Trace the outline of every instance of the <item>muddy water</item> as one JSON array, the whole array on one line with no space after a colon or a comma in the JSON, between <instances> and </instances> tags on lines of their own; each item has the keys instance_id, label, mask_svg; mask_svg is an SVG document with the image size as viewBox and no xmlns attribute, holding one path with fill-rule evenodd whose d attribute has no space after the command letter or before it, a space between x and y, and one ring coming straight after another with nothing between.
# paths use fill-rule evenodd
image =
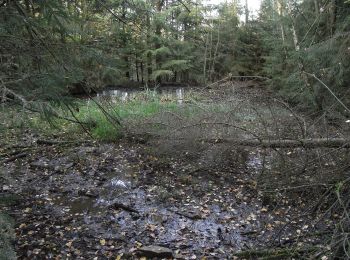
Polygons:
<instances>
[{"instance_id":1,"label":"muddy water","mask_svg":"<svg viewBox=\"0 0 350 260\"><path fill-rule=\"evenodd\" d=\"M197 176L191 176L191 183L185 184L178 184L183 176L172 175L165 170L146 169L140 169L122 157L113 163L109 162L108 171L100 172L98 176L100 181L96 187L92 187L87 181L79 180L79 188L85 191L74 195L70 194L47 197L51 209L61 215L76 216L83 216L83 225L94 232L105 238L126 241L126 249L136 243L141 243L145 245L155 244L186 252L201 253L204 249L208 250L208 254L221 255L225 252L232 252L256 243L254 238L246 234L255 233L261 226L261 220L257 216L260 206L258 200L248 197L241 184L234 184L242 181L234 176L229 178L233 180L229 184L226 178L219 178L202 173ZM246 163L247 168L257 171L261 171L261 158L256 154L252 154ZM206 194L201 197L195 194ZM164 201L163 196L168 196ZM175 167L183 168L179 165Z\"/></svg>"}]
</instances>

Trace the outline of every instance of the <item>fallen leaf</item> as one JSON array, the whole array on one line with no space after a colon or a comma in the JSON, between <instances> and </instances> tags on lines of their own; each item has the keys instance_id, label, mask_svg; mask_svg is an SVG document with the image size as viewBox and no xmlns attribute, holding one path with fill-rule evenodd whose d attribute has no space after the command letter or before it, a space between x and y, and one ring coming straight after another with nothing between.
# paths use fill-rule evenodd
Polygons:
<instances>
[{"instance_id":1,"label":"fallen leaf","mask_svg":"<svg viewBox=\"0 0 350 260\"><path fill-rule=\"evenodd\" d=\"M32 209L31 208L27 208L23 211L26 213L28 213L32 211Z\"/></svg>"},{"instance_id":2,"label":"fallen leaf","mask_svg":"<svg viewBox=\"0 0 350 260\"><path fill-rule=\"evenodd\" d=\"M21 224L20 224L19 228L25 228L27 225L23 223Z\"/></svg>"}]
</instances>

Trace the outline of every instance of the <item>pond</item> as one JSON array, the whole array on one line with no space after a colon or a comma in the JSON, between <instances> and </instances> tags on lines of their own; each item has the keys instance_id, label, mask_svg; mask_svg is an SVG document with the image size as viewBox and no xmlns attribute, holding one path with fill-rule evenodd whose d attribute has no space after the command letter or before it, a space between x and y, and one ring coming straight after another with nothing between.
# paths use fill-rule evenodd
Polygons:
<instances>
[{"instance_id":1,"label":"pond","mask_svg":"<svg viewBox=\"0 0 350 260\"><path fill-rule=\"evenodd\" d=\"M122 101L126 101L130 100L134 98L139 94L143 92L147 93L154 96L159 95L161 100L176 100L180 104L182 104L184 100L185 87L164 87L153 89L146 90L144 89L130 89L119 87L114 88L110 88L97 93L97 98L101 100L108 99L113 102Z\"/></svg>"}]
</instances>

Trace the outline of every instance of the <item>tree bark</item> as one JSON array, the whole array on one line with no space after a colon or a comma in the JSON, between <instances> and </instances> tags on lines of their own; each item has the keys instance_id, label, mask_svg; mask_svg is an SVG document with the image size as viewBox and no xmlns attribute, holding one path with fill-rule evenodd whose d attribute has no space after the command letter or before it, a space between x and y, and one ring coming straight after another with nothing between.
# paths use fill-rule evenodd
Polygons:
<instances>
[{"instance_id":1,"label":"tree bark","mask_svg":"<svg viewBox=\"0 0 350 260\"><path fill-rule=\"evenodd\" d=\"M330 4L330 36L333 36L335 32L336 28L336 23L337 9L336 0L332 0Z\"/></svg>"},{"instance_id":2,"label":"tree bark","mask_svg":"<svg viewBox=\"0 0 350 260\"><path fill-rule=\"evenodd\" d=\"M296 29L296 21L294 16L292 12L292 7L290 2L288 5L288 9L289 15L292 23L291 30L292 28L293 39L295 50L295 51L299 51L300 49L299 42Z\"/></svg>"},{"instance_id":3,"label":"tree bark","mask_svg":"<svg viewBox=\"0 0 350 260\"><path fill-rule=\"evenodd\" d=\"M205 48L204 58L203 69L203 74L204 82L205 86L207 82L206 76L207 77L206 73L207 61L207 55L208 45L209 37L209 33L207 33Z\"/></svg>"},{"instance_id":4,"label":"tree bark","mask_svg":"<svg viewBox=\"0 0 350 260\"><path fill-rule=\"evenodd\" d=\"M248 4L248 0L246 0L245 3L245 23L247 26L249 19L249 13Z\"/></svg>"},{"instance_id":5,"label":"tree bark","mask_svg":"<svg viewBox=\"0 0 350 260\"><path fill-rule=\"evenodd\" d=\"M318 0L314 0L314 4L315 12L316 16L318 16L320 12L319 8L320 10Z\"/></svg>"},{"instance_id":6,"label":"tree bark","mask_svg":"<svg viewBox=\"0 0 350 260\"><path fill-rule=\"evenodd\" d=\"M283 48L285 56L285 59L286 61L288 57L287 52L286 45L285 32L283 24L282 19L284 16L284 6L281 0L280 0L277 2L279 5L278 10L280 18L280 26L282 42L283 44ZM285 66L285 62L284 60L283 66Z\"/></svg>"}]
</instances>

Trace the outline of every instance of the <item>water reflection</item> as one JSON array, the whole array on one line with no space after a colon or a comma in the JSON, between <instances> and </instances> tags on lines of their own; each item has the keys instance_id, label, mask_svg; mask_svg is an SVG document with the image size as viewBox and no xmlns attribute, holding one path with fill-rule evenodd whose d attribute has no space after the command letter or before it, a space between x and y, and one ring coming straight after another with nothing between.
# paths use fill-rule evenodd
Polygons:
<instances>
[{"instance_id":1,"label":"water reflection","mask_svg":"<svg viewBox=\"0 0 350 260\"><path fill-rule=\"evenodd\" d=\"M179 104L182 104L183 103L184 95L184 90L183 88L179 88L177 89L176 90L176 96Z\"/></svg>"},{"instance_id":2,"label":"water reflection","mask_svg":"<svg viewBox=\"0 0 350 260\"><path fill-rule=\"evenodd\" d=\"M118 89L115 89L111 90L105 90L100 93L97 93L97 97L98 99L102 99L110 97L110 98L112 102L121 101L125 102L126 101L135 97L137 92L139 92L140 91L130 90L124 90Z\"/></svg>"},{"instance_id":3,"label":"water reflection","mask_svg":"<svg viewBox=\"0 0 350 260\"><path fill-rule=\"evenodd\" d=\"M119 89L109 89L103 91L99 93L97 93L97 98L100 99L108 99L112 102L115 103L119 101L125 102L126 101L130 100L136 97L137 94L142 92L142 90ZM184 100L185 90L184 88L180 87L178 88L162 88L154 90L153 90L149 93L153 96L154 96L159 93L161 101L162 100L174 100L174 99L180 104L182 104Z\"/></svg>"}]
</instances>

